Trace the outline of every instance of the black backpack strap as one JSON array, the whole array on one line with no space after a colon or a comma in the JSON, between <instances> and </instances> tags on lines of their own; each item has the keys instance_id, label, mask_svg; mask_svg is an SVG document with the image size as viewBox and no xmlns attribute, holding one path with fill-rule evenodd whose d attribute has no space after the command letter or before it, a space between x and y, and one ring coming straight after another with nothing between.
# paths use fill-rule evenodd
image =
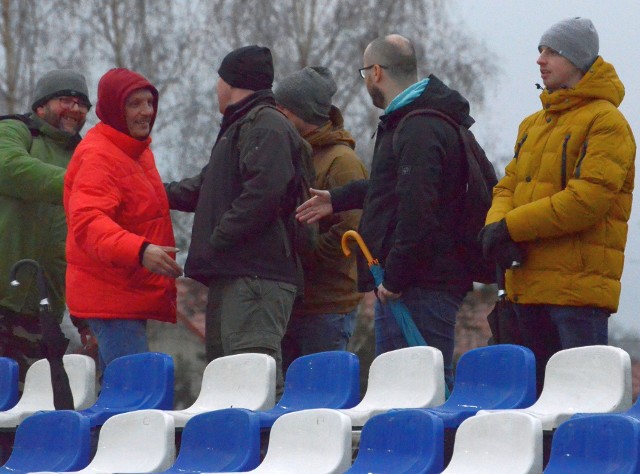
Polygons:
<instances>
[{"instance_id":1,"label":"black backpack strap","mask_svg":"<svg viewBox=\"0 0 640 474\"><path fill-rule=\"evenodd\" d=\"M392 148L395 155L399 156L399 137L401 128L402 128L407 120L418 115L433 116L437 117L446 122L456 130L463 141L465 139L460 129L461 126L451 117L444 113L434 109L428 108L420 108L411 111L400 120L395 129L392 140Z\"/></svg>"},{"instance_id":2,"label":"black backpack strap","mask_svg":"<svg viewBox=\"0 0 640 474\"><path fill-rule=\"evenodd\" d=\"M26 114L16 114L0 115L0 120L17 120L23 122L27 126L30 131L32 137L36 137L40 135L39 129L34 128L29 113Z\"/></svg>"}]
</instances>

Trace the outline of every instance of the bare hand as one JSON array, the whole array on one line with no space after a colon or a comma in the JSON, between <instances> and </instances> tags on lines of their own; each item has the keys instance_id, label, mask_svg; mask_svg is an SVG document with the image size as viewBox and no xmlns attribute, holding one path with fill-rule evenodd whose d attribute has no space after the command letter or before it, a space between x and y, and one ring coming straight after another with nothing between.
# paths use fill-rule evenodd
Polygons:
<instances>
[{"instance_id":1,"label":"bare hand","mask_svg":"<svg viewBox=\"0 0 640 474\"><path fill-rule=\"evenodd\" d=\"M384 287L382 283L378 286L377 291L377 295L382 304L387 304L389 300L393 300L398 299L401 295L401 293L394 293L388 290Z\"/></svg>"},{"instance_id":2,"label":"bare hand","mask_svg":"<svg viewBox=\"0 0 640 474\"><path fill-rule=\"evenodd\" d=\"M158 246L150 243L146 248L143 255L142 264L145 268L154 273L172 278L177 278L183 274L183 270L169 254L178 252L180 250L174 247Z\"/></svg>"},{"instance_id":3,"label":"bare hand","mask_svg":"<svg viewBox=\"0 0 640 474\"><path fill-rule=\"evenodd\" d=\"M299 221L311 224L333 213L333 208L329 191L325 190L318 190L311 188L310 192L313 196L308 200L300 205L296 210L296 217Z\"/></svg>"}]
</instances>

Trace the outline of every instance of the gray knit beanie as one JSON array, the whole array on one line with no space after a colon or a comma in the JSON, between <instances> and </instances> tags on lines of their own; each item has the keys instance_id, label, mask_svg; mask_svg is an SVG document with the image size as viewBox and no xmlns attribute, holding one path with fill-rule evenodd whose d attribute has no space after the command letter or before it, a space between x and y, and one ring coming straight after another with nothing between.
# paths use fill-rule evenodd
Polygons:
<instances>
[{"instance_id":1,"label":"gray knit beanie","mask_svg":"<svg viewBox=\"0 0 640 474\"><path fill-rule=\"evenodd\" d=\"M82 74L69 69L60 69L51 71L42 76L37 82L32 97L32 104L31 109L34 111L52 98L63 96L73 96L78 97L85 101L88 107L92 106L88 98L88 90L85 78Z\"/></svg>"},{"instance_id":2,"label":"gray knit beanie","mask_svg":"<svg viewBox=\"0 0 640 474\"><path fill-rule=\"evenodd\" d=\"M288 109L304 121L316 125L321 125L328 121L333 97L337 90L336 84L329 69L321 66L311 66L296 72L280 80L274 91L276 102Z\"/></svg>"},{"instance_id":3,"label":"gray knit beanie","mask_svg":"<svg viewBox=\"0 0 640 474\"><path fill-rule=\"evenodd\" d=\"M542 36L539 43L539 49L543 47L548 47L554 50L567 59L580 70L584 72L588 71L597 58L599 53L599 39L598 34L591 20L584 18L576 17L563 20L550 27Z\"/></svg>"}]
</instances>

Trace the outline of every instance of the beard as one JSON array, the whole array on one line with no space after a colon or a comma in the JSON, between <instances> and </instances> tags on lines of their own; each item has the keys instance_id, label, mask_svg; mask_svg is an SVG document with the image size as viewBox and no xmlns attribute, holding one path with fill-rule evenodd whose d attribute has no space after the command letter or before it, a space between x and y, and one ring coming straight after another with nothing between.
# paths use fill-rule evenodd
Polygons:
<instances>
[{"instance_id":1,"label":"beard","mask_svg":"<svg viewBox=\"0 0 640 474\"><path fill-rule=\"evenodd\" d=\"M44 107L44 116L41 118L55 128L73 135L78 134L85 124L86 119L76 113L70 111L64 110L60 112L57 112L50 107L48 103Z\"/></svg>"},{"instance_id":2,"label":"beard","mask_svg":"<svg viewBox=\"0 0 640 474\"><path fill-rule=\"evenodd\" d=\"M373 105L378 108L383 109L385 108L385 98L383 93L376 85L367 86L367 90L372 100Z\"/></svg>"}]
</instances>

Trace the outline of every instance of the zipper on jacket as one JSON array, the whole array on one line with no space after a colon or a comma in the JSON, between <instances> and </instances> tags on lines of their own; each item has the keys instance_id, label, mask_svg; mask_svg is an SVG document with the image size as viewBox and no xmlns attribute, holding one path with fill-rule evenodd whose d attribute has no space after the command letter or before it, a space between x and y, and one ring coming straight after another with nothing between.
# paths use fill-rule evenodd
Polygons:
<instances>
[{"instance_id":1,"label":"zipper on jacket","mask_svg":"<svg viewBox=\"0 0 640 474\"><path fill-rule=\"evenodd\" d=\"M580 177L580 171L582 162L585 156L587 151L588 141L585 141L582 146L578 161L577 162L574 174L575 177L578 178Z\"/></svg>"},{"instance_id":2,"label":"zipper on jacket","mask_svg":"<svg viewBox=\"0 0 640 474\"><path fill-rule=\"evenodd\" d=\"M567 175L566 165L567 163L567 145L571 135L567 134L564 139L562 147L562 153L561 176L561 189L564 189L566 187Z\"/></svg>"},{"instance_id":3,"label":"zipper on jacket","mask_svg":"<svg viewBox=\"0 0 640 474\"><path fill-rule=\"evenodd\" d=\"M513 158L516 159L517 159L521 149L524 143L528 137L528 135L529 134L525 133L522 138L518 141L516 145L516 149Z\"/></svg>"}]
</instances>

